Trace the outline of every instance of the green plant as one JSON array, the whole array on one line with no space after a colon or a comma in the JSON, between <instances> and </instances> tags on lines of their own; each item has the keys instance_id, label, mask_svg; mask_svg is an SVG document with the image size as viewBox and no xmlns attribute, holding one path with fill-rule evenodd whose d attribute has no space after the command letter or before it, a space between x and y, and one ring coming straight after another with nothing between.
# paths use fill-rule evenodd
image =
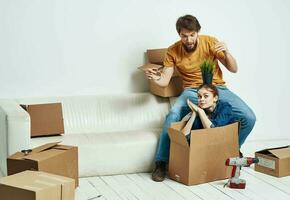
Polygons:
<instances>
[{"instance_id":1,"label":"green plant","mask_svg":"<svg viewBox=\"0 0 290 200\"><path fill-rule=\"evenodd\" d=\"M214 69L215 71L215 62L211 59L206 59L200 66L201 72L202 74L203 84L212 84Z\"/></svg>"},{"instance_id":2,"label":"green plant","mask_svg":"<svg viewBox=\"0 0 290 200\"><path fill-rule=\"evenodd\" d=\"M204 74L213 74L215 69L215 62L211 59L207 59L200 65L201 73Z\"/></svg>"}]
</instances>

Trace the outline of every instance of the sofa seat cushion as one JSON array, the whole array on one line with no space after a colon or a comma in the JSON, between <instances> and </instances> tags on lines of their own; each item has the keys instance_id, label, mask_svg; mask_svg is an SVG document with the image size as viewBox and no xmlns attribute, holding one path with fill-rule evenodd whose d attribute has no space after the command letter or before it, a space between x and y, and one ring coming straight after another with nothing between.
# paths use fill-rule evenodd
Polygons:
<instances>
[{"instance_id":1,"label":"sofa seat cushion","mask_svg":"<svg viewBox=\"0 0 290 200\"><path fill-rule=\"evenodd\" d=\"M78 146L79 156L79 173L80 177L103 175L122 174L128 173L149 172L152 168L159 136L161 129L153 129L151 130L128 131L100 133L96 134L92 133L83 134L85 133L75 134L65 134L61 136L41 137L31 139L31 149L46 143L61 141L61 144Z\"/></svg>"}]
</instances>

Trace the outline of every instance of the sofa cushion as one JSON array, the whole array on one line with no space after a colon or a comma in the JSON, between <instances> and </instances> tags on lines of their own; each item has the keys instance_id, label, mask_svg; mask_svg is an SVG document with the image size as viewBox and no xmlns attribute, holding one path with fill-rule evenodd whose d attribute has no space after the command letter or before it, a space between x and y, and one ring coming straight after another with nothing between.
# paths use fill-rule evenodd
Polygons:
<instances>
[{"instance_id":1,"label":"sofa cushion","mask_svg":"<svg viewBox=\"0 0 290 200\"><path fill-rule=\"evenodd\" d=\"M82 177L87 176L106 175L119 174L143 172L148 172L152 170L152 164L153 164L159 136L161 129L152 129L154 130L132 131L101 133L96 134L92 133L88 134L67 134L60 136L45 137L31 138L31 148L37 147L46 143L61 141L62 144L78 146L79 156L79 176Z\"/></svg>"}]
</instances>

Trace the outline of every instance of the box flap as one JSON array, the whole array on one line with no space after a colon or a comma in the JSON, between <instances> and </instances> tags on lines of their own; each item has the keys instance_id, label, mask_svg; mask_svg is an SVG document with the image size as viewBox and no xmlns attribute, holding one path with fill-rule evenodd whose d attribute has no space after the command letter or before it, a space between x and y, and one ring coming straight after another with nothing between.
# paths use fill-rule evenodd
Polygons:
<instances>
[{"instance_id":1,"label":"box flap","mask_svg":"<svg viewBox=\"0 0 290 200\"><path fill-rule=\"evenodd\" d=\"M63 153L64 151L65 150L61 149L51 148L53 149L48 149L48 150L33 154L29 154L26 156L22 157L22 159L35 161L39 162L40 161L46 160L48 159L56 156Z\"/></svg>"},{"instance_id":2,"label":"box flap","mask_svg":"<svg viewBox=\"0 0 290 200\"><path fill-rule=\"evenodd\" d=\"M283 148L282 148L271 150L268 151L277 157L282 159L285 158L290 157L290 147L285 147Z\"/></svg>"},{"instance_id":3,"label":"box flap","mask_svg":"<svg viewBox=\"0 0 290 200\"><path fill-rule=\"evenodd\" d=\"M181 126L186 123L182 122L179 122L181 123L175 123L169 128L168 129L168 134L170 138L171 141L174 142L175 142L181 145L189 148L189 145L184 134L180 131L180 128L184 126Z\"/></svg>"},{"instance_id":4,"label":"box flap","mask_svg":"<svg viewBox=\"0 0 290 200\"><path fill-rule=\"evenodd\" d=\"M257 151L256 153L265 155L269 155L269 154L275 157L279 158L283 158L290 157L290 146L281 146L283 147L268 148L261 150Z\"/></svg>"},{"instance_id":5,"label":"box flap","mask_svg":"<svg viewBox=\"0 0 290 200\"><path fill-rule=\"evenodd\" d=\"M37 147L33 149L32 150L31 154L38 153L42 151L46 150L55 146L59 143L60 143L60 141L58 142L48 143L44 145Z\"/></svg>"},{"instance_id":6,"label":"box flap","mask_svg":"<svg viewBox=\"0 0 290 200\"><path fill-rule=\"evenodd\" d=\"M72 148L75 148L76 146L60 145L56 145L58 146L54 146L53 149L66 150L68 150Z\"/></svg>"}]
</instances>

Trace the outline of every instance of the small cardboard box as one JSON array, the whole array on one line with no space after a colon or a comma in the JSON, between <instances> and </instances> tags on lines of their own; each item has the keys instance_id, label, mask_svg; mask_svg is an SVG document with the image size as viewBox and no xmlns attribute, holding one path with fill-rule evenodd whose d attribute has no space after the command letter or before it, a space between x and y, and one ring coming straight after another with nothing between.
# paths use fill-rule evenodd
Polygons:
<instances>
[{"instance_id":1,"label":"small cardboard box","mask_svg":"<svg viewBox=\"0 0 290 200\"><path fill-rule=\"evenodd\" d=\"M61 103L48 103L50 104L45 104L25 105L21 105L29 114L30 115L31 127L31 137L39 136L52 135L63 134L64 132L64 125L63 120L62 107Z\"/></svg>"},{"instance_id":2,"label":"small cardboard box","mask_svg":"<svg viewBox=\"0 0 290 200\"><path fill-rule=\"evenodd\" d=\"M285 147L270 148L255 152L255 157L259 159L259 161L255 166L255 171L261 172L270 175L278 177L281 177L290 175L290 146L283 146Z\"/></svg>"},{"instance_id":3,"label":"small cardboard box","mask_svg":"<svg viewBox=\"0 0 290 200\"><path fill-rule=\"evenodd\" d=\"M165 97L170 97L179 96L183 90L183 82L181 78L177 69L175 68L171 79L167 87L162 87L156 84L154 81L150 80L149 83L150 92L158 96ZM157 70L160 74L164 68L163 63L164 59L167 49L166 48L162 49L151 49L147 50L147 55L149 63L144 65L138 68L144 71L147 69L157 69Z\"/></svg>"},{"instance_id":4,"label":"small cardboard box","mask_svg":"<svg viewBox=\"0 0 290 200\"><path fill-rule=\"evenodd\" d=\"M27 154L20 152L15 153L7 158L7 171L8 175L10 175L21 172L27 170L43 171L46 172L71 178L75 179L76 187L78 186L78 148L74 146L59 145L58 143L49 143L35 148L31 150L33 151Z\"/></svg>"},{"instance_id":5,"label":"small cardboard box","mask_svg":"<svg viewBox=\"0 0 290 200\"><path fill-rule=\"evenodd\" d=\"M172 124L170 128L168 128L168 133L171 141L170 148L169 173L169 177L174 180L182 183L186 185L194 185L217 180L228 179L231 175L232 166L225 166L226 159L239 156L238 133L239 127L239 123L235 123L225 126L216 128L192 130L191 135L190 146L188 143L184 134L181 130L185 126L186 122L178 122Z\"/></svg>"},{"instance_id":6,"label":"small cardboard box","mask_svg":"<svg viewBox=\"0 0 290 200\"><path fill-rule=\"evenodd\" d=\"M4 177L0 179L0 192L1 200L75 200L75 194L74 187L75 183L73 179L64 177L42 172L29 171L25 171L11 176Z\"/></svg>"},{"instance_id":7,"label":"small cardboard box","mask_svg":"<svg viewBox=\"0 0 290 200\"><path fill-rule=\"evenodd\" d=\"M172 97L179 96L183 90L183 86L182 88L183 83L180 77L177 76L173 77L172 77L167 87L162 87L158 85L153 81L151 80L149 81L149 85L151 93L152 93L158 96L165 97Z\"/></svg>"},{"instance_id":8,"label":"small cardboard box","mask_svg":"<svg viewBox=\"0 0 290 200\"><path fill-rule=\"evenodd\" d=\"M163 48L161 49L148 49L147 52L147 56L149 63L157 64L159 65L163 65L163 62L166 54L167 48Z\"/></svg>"}]
</instances>

